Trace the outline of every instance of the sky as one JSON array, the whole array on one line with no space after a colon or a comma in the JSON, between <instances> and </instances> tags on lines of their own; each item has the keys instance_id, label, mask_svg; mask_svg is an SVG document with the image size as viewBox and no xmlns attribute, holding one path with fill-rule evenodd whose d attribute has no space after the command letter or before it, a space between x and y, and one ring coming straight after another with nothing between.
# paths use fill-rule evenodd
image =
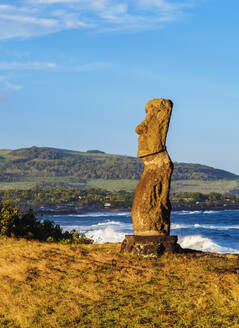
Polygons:
<instances>
[{"instance_id":1,"label":"sky","mask_svg":"<svg viewBox=\"0 0 239 328\"><path fill-rule=\"evenodd\" d=\"M239 22L238 18L239 0L49 0L0 0L0 109L1 117L0 140L0 149L12 149L35 146L44 146L85 151L91 149L98 149L106 152L133 156L137 156L137 136L133 129L143 120L145 115L144 109L146 102L154 98L167 98L175 102L167 142L168 151L173 161L205 164L239 174L239 153L238 149L239 135L239 64Z\"/></svg>"}]
</instances>

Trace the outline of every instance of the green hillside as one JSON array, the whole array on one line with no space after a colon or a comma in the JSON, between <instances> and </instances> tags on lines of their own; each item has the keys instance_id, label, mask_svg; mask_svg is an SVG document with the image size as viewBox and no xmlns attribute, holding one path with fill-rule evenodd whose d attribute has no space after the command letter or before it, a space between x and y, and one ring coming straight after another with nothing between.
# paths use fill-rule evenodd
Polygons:
<instances>
[{"instance_id":1,"label":"green hillside","mask_svg":"<svg viewBox=\"0 0 239 328\"><path fill-rule=\"evenodd\" d=\"M17 188L25 189L31 186L37 182L43 186L59 186L85 188L100 187L108 189L124 189L133 190L143 171L143 161L134 157L108 154L98 150L91 150L84 152L44 147L33 147L14 150L0 150L0 189ZM239 187L239 176L226 171L212 168L204 165L184 163L175 163L173 178L173 189L179 187L179 191L183 191L185 186L187 190L192 187L194 192L199 187L201 191L205 186L209 186L210 190L220 191L212 186L224 185L226 189L235 189Z\"/></svg>"}]
</instances>

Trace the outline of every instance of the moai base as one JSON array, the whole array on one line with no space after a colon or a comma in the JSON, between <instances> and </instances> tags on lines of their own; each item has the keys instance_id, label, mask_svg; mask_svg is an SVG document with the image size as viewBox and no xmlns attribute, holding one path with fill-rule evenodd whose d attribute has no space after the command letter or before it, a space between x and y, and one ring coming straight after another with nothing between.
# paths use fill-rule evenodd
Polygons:
<instances>
[{"instance_id":1,"label":"moai base","mask_svg":"<svg viewBox=\"0 0 239 328\"><path fill-rule=\"evenodd\" d=\"M177 243L177 236L170 236L166 235L160 236L146 236L130 235L126 235L124 240L121 245L121 252L131 253L135 255L141 255L153 257L161 256L164 253L171 253L180 252L181 248Z\"/></svg>"}]
</instances>

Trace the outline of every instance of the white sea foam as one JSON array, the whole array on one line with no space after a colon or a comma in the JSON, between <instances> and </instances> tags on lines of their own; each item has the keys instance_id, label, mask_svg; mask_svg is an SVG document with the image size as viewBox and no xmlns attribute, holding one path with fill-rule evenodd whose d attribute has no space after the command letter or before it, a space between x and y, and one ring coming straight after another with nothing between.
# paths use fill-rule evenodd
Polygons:
<instances>
[{"instance_id":1,"label":"white sea foam","mask_svg":"<svg viewBox=\"0 0 239 328\"><path fill-rule=\"evenodd\" d=\"M203 237L199 235L195 235L193 236L187 236L179 238L179 241L178 241L182 248L189 248L197 250L212 252L223 253L239 254L239 250L221 246L212 241L211 239ZM102 244L107 242L111 242L113 243L118 242L122 242L125 236L125 234L121 232L117 231L111 227L107 227L104 229L100 229L86 232L86 237L93 239L95 244Z\"/></svg>"},{"instance_id":2,"label":"white sea foam","mask_svg":"<svg viewBox=\"0 0 239 328\"><path fill-rule=\"evenodd\" d=\"M187 215L200 214L204 212L200 210L191 211L185 210L181 210L183 211L174 211L171 213L178 215Z\"/></svg>"},{"instance_id":3,"label":"white sea foam","mask_svg":"<svg viewBox=\"0 0 239 328\"><path fill-rule=\"evenodd\" d=\"M85 217L83 218L89 217L87 218L92 217L103 217L114 216L113 214L109 212L110 213L106 212L108 213L104 212L89 212L91 213L79 214L71 214L67 216L76 217Z\"/></svg>"},{"instance_id":4,"label":"white sea foam","mask_svg":"<svg viewBox=\"0 0 239 328\"><path fill-rule=\"evenodd\" d=\"M100 229L90 230L89 231L89 227L77 226L64 226L65 230L77 230L81 233L85 233L86 237L93 239L95 244L102 244L108 242L116 243L117 242L122 242L126 234L116 229L112 226L107 226ZM214 242L209 238L203 237L200 235L188 235L190 236L179 237L178 241L182 248L189 248L197 250L212 252L223 253L239 254L239 249L234 249L227 247L223 247L219 245ZM83 229L87 227L88 229Z\"/></svg>"},{"instance_id":5,"label":"white sea foam","mask_svg":"<svg viewBox=\"0 0 239 328\"><path fill-rule=\"evenodd\" d=\"M224 230L239 229L239 225L223 225L217 226L217 225L201 224L203 225L199 224L194 224L194 227L197 228L211 229L218 230Z\"/></svg>"},{"instance_id":6,"label":"white sea foam","mask_svg":"<svg viewBox=\"0 0 239 328\"><path fill-rule=\"evenodd\" d=\"M171 229L179 229L190 228L194 225L184 224L180 224L172 223L171 225Z\"/></svg>"},{"instance_id":7,"label":"white sea foam","mask_svg":"<svg viewBox=\"0 0 239 328\"><path fill-rule=\"evenodd\" d=\"M203 211L204 214L212 214L220 212L221 211L208 210Z\"/></svg>"},{"instance_id":8,"label":"white sea foam","mask_svg":"<svg viewBox=\"0 0 239 328\"><path fill-rule=\"evenodd\" d=\"M239 211L233 211L232 216L233 220L230 220L231 216L226 214L225 211L221 211L218 218L209 215L213 213L219 213L218 211L182 211L178 212L173 212L172 219L171 229L175 231L172 233L180 236L181 233L185 234L187 230L187 236L179 238L179 242L183 248L190 248L205 251L224 253L239 253L239 248L236 243L239 229L239 225L235 218ZM83 214L74 215L51 216L56 223L60 224L63 229L68 231L75 230L85 234L89 237L93 239L95 243L116 242L120 242L124 239L125 233L129 234L133 234L133 228L132 223L129 219L131 215L130 212L107 212L109 211L101 212L96 211ZM217 234L219 245L209 238L214 238L215 231L221 231L227 233ZM237 249L222 246L227 240L227 245L230 245L229 234L230 234L233 242L230 244L237 248ZM177 216L182 215L180 221L182 222L177 222ZM221 217L226 219L225 223L220 221ZM207 216L209 216L211 221L206 221ZM203 236L205 231L207 234L207 238ZM194 220L191 220L193 214L195 214ZM232 228L234 230L227 231ZM191 235L194 233L198 235Z\"/></svg>"},{"instance_id":9,"label":"white sea foam","mask_svg":"<svg viewBox=\"0 0 239 328\"><path fill-rule=\"evenodd\" d=\"M219 225L201 224L176 224L172 223L171 225L171 229L175 230L178 229L182 229L189 228L193 229L193 228L197 229L200 228L205 229L222 230L239 229L239 225Z\"/></svg>"},{"instance_id":10,"label":"white sea foam","mask_svg":"<svg viewBox=\"0 0 239 328\"><path fill-rule=\"evenodd\" d=\"M127 211L129 212L119 212L117 213L112 212L113 217L115 214L118 216L122 216L131 217L131 212Z\"/></svg>"},{"instance_id":11,"label":"white sea foam","mask_svg":"<svg viewBox=\"0 0 239 328\"><path fill-rule=\"evenodd\" d=\"M94 225L91 225L91 227L103 226L108 225L119 225L123 224L121 222L106 220L108 221L102 222L100 222Z\"/></svg>"},{"instance_id":12,"label":"white sea foam","mask_svg":"<svg viewBox=\"0 0 239 328\"><path fill-rule=\"evenodd\" d=\"M121 216L129 217L131 216L131 212L127 211L128 212L124 211L126 212L91 212L80 214L70 214L66 216L73 217L85 217L83 218L90 217L104 217Z\"/></svg>"},{"instance_id":13,"label":"white sea foam","mask_svg":"<svg viewBox=\"0 0 239 328\"><path fill-rule=\"evenodd\" d=\"M181 211L172 211L173 214L180 215L185 215L189 214L187 215L202 214L213 214L218 213L223 211L217 210L219 211L211 210L204 210L206 211L200 210L183 210ZM223 212L225 211L224 209Z\"/></svg>"},{"instance_id":14,"label":"white sea foam","mask_svg":"<svg viewBox=\"0 0 239 328\"><path fill-rule=\"evenodd\" d=\"M212 241L211 239L203 237L199 235L196 235L192 236L187 236L179 238L178 242L182 248L187 248L204 251L222 253L230 253L239 254L239 250L221 246Z\"/></svg>"},{"instance_id":15,"label":"white sea foam","mask_svg":"<svg viewBox=\"0 0 239 328\"><path fill-rule=\"evenodd\" d=\"M86 234L86 237L93 239L95 244L102 244L108 242L116 243L117 242L122 242L124 238L125 234L121 232L116 231L111 227L107 227L104 229L100 229L92 231L88 231Z\"/></svg>"},{"instance_id":16,"label":"white sea foam","mask_svg":"<svg viewBox=\"0 0 239 328\"><path fill-rule=\"evenodd\" d=\"M188 213L188 211L183 210L181 211L172 211L171 213L174 215L184 215Z\"/></svg>"},{"instance_id":17,"label":"white sea foam","mask_svg":"<svg viewBox=\"0 0 239 328\"><path fill-rule=\"evenodd\" d=\"M78 224L72 225L61 225L64 231L69 231L76 230L81 233L91 232L95 231L102 230L102 231L108 228L111 228L121 232L126 231L134 233L133 232L133 227L132 223L126 223L122 222L114 221L107 220L107 221L94 224L90 225L82 225Z\"/></svg>"},{"instance_id":18,"label":"white sea foam","mask_svg":"<svg viewBox=\"0 0 239 328\"><path fill-rule=\"evenodd\" d=\"M235 229L239 229L239 225L213 225L205 224L203 225L199 224L195 224L191 227L198 228L210 229L217 230L226 230Z\"/></svg>"}]
</instances>

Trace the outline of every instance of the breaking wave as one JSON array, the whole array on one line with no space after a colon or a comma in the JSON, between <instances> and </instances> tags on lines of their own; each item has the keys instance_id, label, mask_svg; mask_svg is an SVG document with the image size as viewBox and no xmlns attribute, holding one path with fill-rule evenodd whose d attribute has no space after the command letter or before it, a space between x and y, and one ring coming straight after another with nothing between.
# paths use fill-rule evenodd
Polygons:
<instances>
[{"instance_id":1,"label":"breaking wave","mask_svg":"<svg viewBox=\"0 0 239 328\"><path fill-rule=\"evenodd\" d=\"M121 225L121 222L116 221L112 221L108 220L107 221L98 223L94 225L90 226L93 227L101 226L110 225Z\"/></svg>"},{"instance_id":2,"label":"breaking wave","mask_svg":"<svg viewBox=\"0 0 239 328\"><path fill-rule=\"evenodd\" d=\"M216 210L218 211L214 210L190 210L192 211L187 210L184 210L180 211L172 211L173 214L182 215L190 215L207 214L215 214L220 212L224 212L227 210Z\"/></svg>"},{"instance_id":3,"label":"breaking wave","mask_svg":"<svg viewBox=\"0 0 239 328\"><path fill-rule=\"evenodd\" d=\"M239 247L238 243L239 233L239 210L231 210L215 211L212 210L208 211L172 211L171 228L173 234L178 235L181 247L211 252L239 254ZM49 215L44 218L52 220L66 231L76 230L81 233L85 233L87 237L93 239L95 244L100 244L108 242L122 242L124 238L125 234L133 234L133 228L130 211L119 212L107 211L102 212L98 211L87 212L87 213L67 215Z\"/></svg>"},{"instance_id":4,"label":"breaking wave","mask_svg":"<svg viewBox=\"0 0 239 328\"><path fill-rule=\"evenodd\" d=\"M239 254L239 250L227 247L220 246L209 238L203 237L200 235L185 236L179 238L178 242L182 248L188 248L196 250L209 252L224 253ZM86 237L93 239L95 244L102 244L108 242L113 243L122 242L126 234L119 231L117 231L112 227L107 227L103 229L94 230L86 232Z\"/></svg>"},{"instance_id":5,"label":"breaking wave","mask_svg":"<svg viewBox=\"0 0 239 328\"><path fill-rule=\"evenodd\" d=\"M175 223L177 224L172 223L171 225L171 229L173 230L182 229L196 229L200 228L205 229L222 230L228 230L235 229L239 229L239 225L219 225L201 224L183 224Z\"/></svg>"},{"instance_id":6,"label":"breaking wave","mask_svg":"<svg viewBox=\"0 0 239 328\"><path fill-rule=\"evenodd\" d=\"M214 242L209 238L203 237L199 235L195 235L193 236L186 236L179 238L178 242L182 248L188 248L197 250L210 252L225 253L239 254L239 250L230 248L228 247L223 247L219 245Z\"/></svg>"},{"instance_id":7,"label":"breaking wave","mask_svg":"<svg viewBox=\"0 0 239 328\"><path fill-rule=\"evenodd\" d=\"M105 229L101 229L97 230L89 231L85 234L86 236L87 237L93 239L95 244L102 244L108 242L114 243L121 242L122 242L125 236L125 233L124 233L117 231L111 227L106 227Z\"/></svg>"},{"instance_id":8,"label":"breaking wave","mask_svg":"<svg viewBox=\"0 0 239 328\"><path fill-rule=\"evenodd\" d=\"M81 217L85 218L90 217L105 217L120 216L131 217L131 212L88 212L90 213L76 214L70 214L67 216L72 217L77 217L81 218Z\"/></svg>"}]
</instances>

